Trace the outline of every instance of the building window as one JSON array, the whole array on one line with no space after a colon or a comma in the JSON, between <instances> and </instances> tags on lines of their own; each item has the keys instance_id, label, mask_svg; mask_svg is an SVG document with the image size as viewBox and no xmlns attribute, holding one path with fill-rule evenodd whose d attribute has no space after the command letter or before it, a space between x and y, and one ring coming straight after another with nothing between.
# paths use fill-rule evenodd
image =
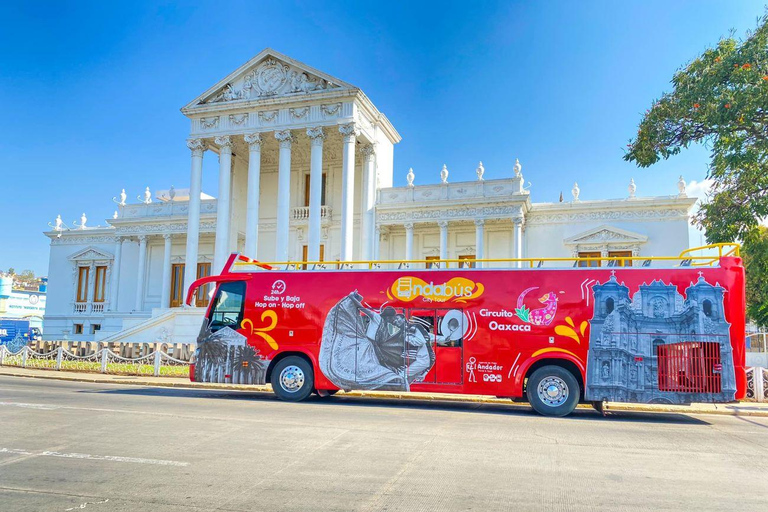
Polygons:
<instances>
[{"instance_id":1,"label":"building window","mask_svg":"<svg viewBox=\"0 0 768 512\"><path fill-rule=\"evenodd\" d=\"M427 259L426 268L430 269L431 268L440 268L440 264L436 262L440 261L440 257L438 256L428 256L424 259Z\"/></svg>"},{"instance_id":2,"label":"building window","mask_svg":"<svg viewBox=\"0 0 768 512\"><path fill-rule=\"evenodd\" d=\"M476 259L476 255L461 255L458 257L459 261L459 268L475 268L476 264L474 260ZM469 260L467 261L461 261L463 260Z\"/></svg>"},{"instance_id":3,"label":"building window","mask_svg":"<svg viewBox=\"0 0 768 512\"><path fill-rule=\"evenodd\" d=\"M304 206L307 207L309 206L310 196L310 174L306 174L304 184ZM326 205L326 185L327 177L326 173L322 173L321 196L321 206Z\"/></svg>"},{"instance_id":4,"label":"building window","mask_svg":"<svg viewBox=\"0 0 768 512\"><path fill-rule=\"evenodd\" d=\"M601 252L579 252L578 255L579 260L578 263L578 267L600 267L601 265L600 256L601 258Z\"/></svg>"},{"instance_id":5,"label":"building window","mask_svg":"<svg viewBox=\"0 0 768 512\"><path fill-rule=\"evenodd\" d=\"M608 256L612 258L630 258L633 256L631 251L609 251ZM632 267L632 259L620 259L618 260L614 260L613 266L622 267Z\"/></svg>"},{"instance_id":6,"label":"building window","mask_svg":"<svg viewBox=\"0 0 768 512\"><path fill-rule=\"evenodd\" d=\"M181 307L183 300L183 290L184 264L173 264L171 274L171 288L170 307Z\"/></svg>"},{"instance_id":7,"label":"building window","mask_svg":"<svg viewBox=\"0 0 768 512\"><path fill-rule=\"evenodd\" d=\"M210 292L213 285L214 284L210 283L201 287L199 292L197 295L195 305L198 307L207 307L210 300ZM211 275L211 263L197 263L197 280Z\"/></svg>"},{"instance_id":8,"label":"building window","mask_svg":"<svg viewBox=\"0 0 768 512\"><path fill-rule=\"evenodd\" d=\"M101 329L101 325L99 324L91 324L91 334L94 334Z\"/></svg>"},{"instance_id":9,"label":"building window","mask_svg":"<svg viewBox=\"0 0 768 512\"><path fill-rule=\"evenodd\" d=\"M703 308L704 315L707 317L711 317L712 315L712 303L711 301L707 299L708 300L704 300L702 304Z\"/></svg>"},{"instance_id":10,"label":"building window","mask_svg":"<svg viewBox=\"0 0 768 512\"><path fill-rule=\"evenodd\" d=\"M75 323L73 326L73 333L76 335L82 335L83 333L83 324L81 323Z\"/></svg>"},{"instance_id":11,"label":"building window","mask_svg":"<svg viewBox=\"0 0 768 512\"><path fill-rule=\"evenodd\" d=\"M94 299L93 297L94 302L104 302L105 298L105 283L107 266L97 266L95 270L95 278Z\"/></svg>"},{"instance_id":12,"label":"building window","mask_svg":"<svg viewBox=\"0 0 768 512\"><path fill-rule=\"evenodd\" d=\"M89 268L87 267L78 267L78 276L77 289L76 302L87 302L88 296Z\"/></svg>"},{"instance_id":13,"label":"building window","mask_svg":"<svg viewBox=\"0 0 768 512\"><path fill-rule=\"evenodd\" d=\"M615 303L614 304L614 299L610 297L606 299L605 303L605 307L606 315L610 314L613 312Z\"/></svg>"},{"instance_id":14,"label":"building window","mask_svg":"<svg viewBox=\"0 0 768 512\"><path fill-rule=\"evenodd\" d=\"M304 245L302 249L302 261L307 262L308 260L308 246ZM319 261L324 261L324 245L320 245L319 257ZM307 266L308 265L303 265L302 268L306 270Z\"/></svg>"}]
</instances>

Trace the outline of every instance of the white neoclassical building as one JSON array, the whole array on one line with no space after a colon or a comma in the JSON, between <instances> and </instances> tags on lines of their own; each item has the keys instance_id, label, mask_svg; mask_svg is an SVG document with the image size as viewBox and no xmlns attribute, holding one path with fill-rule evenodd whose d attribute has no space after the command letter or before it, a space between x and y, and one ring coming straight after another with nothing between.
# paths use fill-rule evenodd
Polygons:
<instances>
[{"instance_id":1,"label":"white neoclassical building","mask_svg":"<svg viewBox=\"0 0 768 512\"><path fill-rule=\"evenodd\" d=\"M125 191L114 199L118 208L105 227L90 227L85 216L70 229L58 219L45 234L51 239L48 300L43 329L46 339L192 342L199 328L202 308L181 308L185 287L198 277L218 272L231 252L238 251L263 261L411 260L589 256L595 258L677 254L688 247L688 219L695 199L686 196L683 178L670 196L639 197L632 182L621 200L581 200L575 183L568 202L533 203L519 162L510 162L509 169L486 174L481 162L472 181L452 182L447 167L435 175L435 183L421 184L409 170L405 187L393 187L393 151L401 135L359 88L267 48L181 109L190 120L190 188L143 192L141 202L127 203ZM214 198L201 191L203 173L218 173L218 198ZM218 154L218 167L202 168L206 150ZM205 306L207 297L202 293L197 306Z\"/></svg>"}]
</instances>

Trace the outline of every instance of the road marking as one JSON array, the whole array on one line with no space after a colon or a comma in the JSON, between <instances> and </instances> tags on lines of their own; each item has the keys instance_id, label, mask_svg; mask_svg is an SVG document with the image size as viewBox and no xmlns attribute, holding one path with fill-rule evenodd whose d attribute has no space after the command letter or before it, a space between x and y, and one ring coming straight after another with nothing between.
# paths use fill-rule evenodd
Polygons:
<instances>
[{"instance_id":1,"label":"road marking","mask_svg":"<svg viewBox=\"0 0 768 512\"><path fill-rule=\"evenodd\" d=\"M94 460L118 462L146 464L169 466L179 466L183 467L191 465L187 462L140 458L130 457L73 453L64 453L53 451L44 451L36 452L22 449L8 448L0 448L0 453L5 453L17 455L46 456L61 458L70 458L84 460Z\"/></svg>"},{"instance_id":2,"label":"road marking","mask_svg":"<svg viewBox=\"0 0 768 512\"><path fill-rule=\"evenodd\" d=\"M0 406L13 406L22 408L26 408L42 410L54 410L62 407L56 405L42 404L25 403L11 402L0 402Z\"/></svg>"}]
</instances>

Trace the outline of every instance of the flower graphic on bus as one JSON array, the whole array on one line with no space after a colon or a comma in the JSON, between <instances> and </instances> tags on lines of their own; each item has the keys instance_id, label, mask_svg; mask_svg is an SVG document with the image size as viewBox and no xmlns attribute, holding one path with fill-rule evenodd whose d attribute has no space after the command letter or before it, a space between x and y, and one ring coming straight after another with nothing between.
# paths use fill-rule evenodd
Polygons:
<instances>
[{"instance_id":1,"label":"flower graphic on bus","mask_svg":"<svg viewBox=\"0 0 768 512\"><path fill-rule=\"evenodd\" d=\"M277 342L268 332L274 329L277 325L277 313L273 310L266 310L262 312L261 319L262 322L270 322L266 325L261 327L255 327L252 320L248 318L241 321L241 328L250 331L250 335L261 337L272 349L276 350L280 347ZM245 326L249 324L249 328Z\"/></svg>"},{"instance_id":2,"label":"flower graphic on bus","mask_svg":"<svg viewBox=\"0 0 768 512\"><path fill-rule=\"evenodd\" d=\"M551 324L557 311L557 305L558 299L555 291L548 292L538 299L545 307L530 310L524 303L525 296L530 292L538 289L538 287L530 287L522 292L519 296L517 302L517 306L515 310L516 315L524 322L539 326L547 326Z\"/></svg>"},{"instance_id":3,"label":"flower graphic on bus","mask_svg":"<svg viewBox=\"0 0 768 512\"><path fill-rule=\"evenodd\" d=\"M581 344L581 339L585 334L588 323L587 321L582 321L577 333L576 325L570 316L567 316L565 320L568 325L564 325L562 324L555 326L555 333L559 335L567 337Z\"/></svg>"}]
</instances>

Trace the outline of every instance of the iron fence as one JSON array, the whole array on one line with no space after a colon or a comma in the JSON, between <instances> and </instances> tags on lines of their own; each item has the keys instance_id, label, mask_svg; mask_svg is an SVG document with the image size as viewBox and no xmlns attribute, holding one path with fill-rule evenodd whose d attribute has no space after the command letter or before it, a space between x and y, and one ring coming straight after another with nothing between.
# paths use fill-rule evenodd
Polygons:
<instances>
[{"instance_id":1,"label":"iron fence","mask_svg":"<svg viewBox=\"0 0 768 512\"><path fill-rule=\"evenodd\" d=\"M59 342L57 346L37 346L38 350L29 345L25 346L13 353L6 345L0 346L0 366L71 371L96 372L111 374L143 376L185 377L189 375L190 358L193 348L175 346L176 350L169 350L165 344L146 344L154 347L129 346L117 348L85 346L76 343Z\"/></svg>"}]
</instances>

